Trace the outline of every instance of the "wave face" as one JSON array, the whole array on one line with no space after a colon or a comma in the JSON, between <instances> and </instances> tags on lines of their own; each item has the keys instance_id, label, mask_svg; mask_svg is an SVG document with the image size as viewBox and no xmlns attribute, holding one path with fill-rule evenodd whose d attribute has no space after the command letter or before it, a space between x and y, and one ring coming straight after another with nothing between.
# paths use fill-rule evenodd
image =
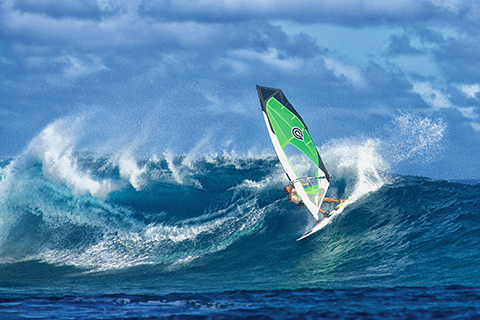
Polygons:
<instances>
[{"instance_id":1,"label":"wave face","mask_svg":"<svg viewBox=\"0 0 480 320\"><path fill-rule=\"evenodd\" d=\"M188 159L184 157L169 157L139 161L77 153L54 155L55 161L44 156L1 160L2 174L0 204L0 266L3 283L38 281L84 281L122 283L135 287L153 286L179 290L274 289L317 287L327 288L393 286L480 285L480 253L478 249L480 234L479 210L480 186L409 176L395 176L365 171L360 173L352 168L337 173L330 191L332 196L351 199L344 212L319 233L304 241L294 241L315 223L306 210L299 210L287 201L282 189L285 179L276 158L234 158Z\"/></svg>"}]
</instances>

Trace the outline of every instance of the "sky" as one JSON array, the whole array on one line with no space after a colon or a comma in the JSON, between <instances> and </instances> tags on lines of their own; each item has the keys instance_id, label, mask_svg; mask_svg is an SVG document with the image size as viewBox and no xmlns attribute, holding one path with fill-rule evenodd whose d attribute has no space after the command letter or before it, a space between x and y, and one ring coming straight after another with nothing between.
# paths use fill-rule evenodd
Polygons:
<instances>
[{"instance_id":1,"label":"sky","mask_svg":"<svg viewBox=\"0 0 480 320\"><path fill-rule=\"evenodd\" d=\"M317 145L333 147L338 143L364 144L368 141L379 141L379 150L391 163L390 170L396 173L418 175L443 179L480 179L480 2L472 0L297 0L244 0L0 0L0 157L19 156L39 134L54 123L63 122L57 136L67 139L76 149L100 152L131 152L140 156L161 156L167 153L196 155L204 153L259 155L273 152L261 113L255 85L281 88L306 122Z\"/></svg>"}]
</instances>

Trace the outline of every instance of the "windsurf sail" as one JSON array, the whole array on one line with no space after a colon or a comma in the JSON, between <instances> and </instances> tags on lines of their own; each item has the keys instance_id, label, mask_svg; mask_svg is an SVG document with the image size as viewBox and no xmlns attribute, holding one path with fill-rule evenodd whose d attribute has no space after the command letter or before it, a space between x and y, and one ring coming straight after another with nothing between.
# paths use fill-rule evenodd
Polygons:
<instances>
[{"instance_id":1,"label":"windsurf sail","mask_svg":"<svg viewBox=\"0 0 480 320\"><path fill-rule=\"evenodd\" d=\"M302 201L316 220L319 220L319 209L322 203L330 183L330 177L322 160L312 140L307 127L302 118L289 102L286 98L281 89L262 87L257 85L257 89L262 109L268 132L279 160L291 184L293 185Z\"/></svg>"}]
</instances>

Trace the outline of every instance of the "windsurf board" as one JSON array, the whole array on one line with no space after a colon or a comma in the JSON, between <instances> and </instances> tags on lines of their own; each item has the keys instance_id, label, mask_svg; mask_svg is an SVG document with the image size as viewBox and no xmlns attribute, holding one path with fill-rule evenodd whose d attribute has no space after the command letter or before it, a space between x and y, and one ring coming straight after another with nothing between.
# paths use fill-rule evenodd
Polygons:
<instances>
[{"instance_id":1,"label":"windsurf board","mask_svg":"<svg viewBox=\"0 0 480 320\"><path fill-rule=\"evenodd\" d=\"M312 229L307 232L301 237L296 240L299 241L308 237L312 235L320 230L328 224L334 217L338 215L344 210L345 206L345 205L348 200L346 200L341 203L335 207L335 209L331 211L329 216L325 217L316 224Z\"/></svg>"}]
</instances>

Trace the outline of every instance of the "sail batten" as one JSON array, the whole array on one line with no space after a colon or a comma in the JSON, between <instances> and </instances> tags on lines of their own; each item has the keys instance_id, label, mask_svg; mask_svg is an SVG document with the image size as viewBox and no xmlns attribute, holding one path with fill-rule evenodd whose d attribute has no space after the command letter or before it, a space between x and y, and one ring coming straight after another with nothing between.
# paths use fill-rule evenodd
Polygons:
<instances>
[{"instance_id":1,"label":"sail batten","mask_svg":"<svg viewBox=\"0 0 480 320\"><path fill-rule=\"evenodd\" d=\"M257 86L257 89L266 125L273 145L280 162L290 182L294 187L305 205L314 217L318 220L318 211L329 185L330 177L322 161L315 145L312 140L305 123L299 114L286 98L281 89L277 89Z\"/></svg>"}]
</instances>

